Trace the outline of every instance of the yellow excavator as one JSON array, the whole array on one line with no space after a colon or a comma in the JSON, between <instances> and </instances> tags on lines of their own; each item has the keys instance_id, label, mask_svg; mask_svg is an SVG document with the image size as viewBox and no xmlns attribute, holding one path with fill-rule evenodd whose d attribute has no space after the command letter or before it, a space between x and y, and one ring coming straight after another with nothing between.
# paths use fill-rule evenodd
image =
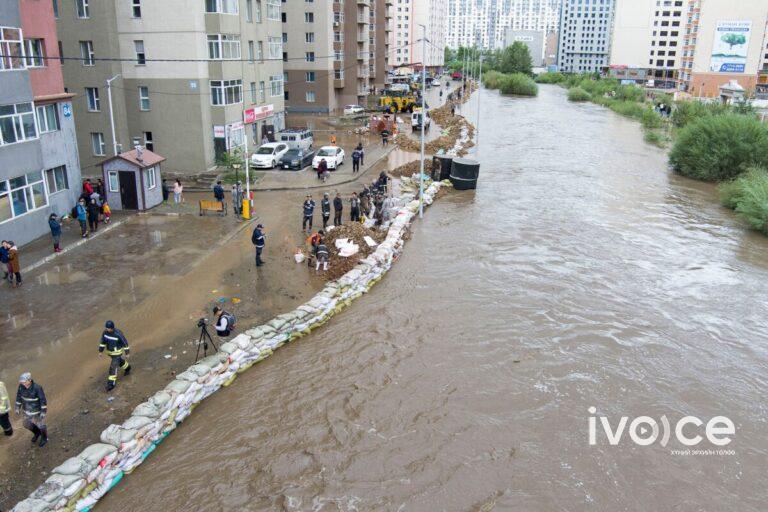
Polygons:
<instances>
[{"instance_id":1,"label":"yellow excavator","mask_svg":"<svg viewBox=\"0 0 768 512\"><path fill-rule=\"evenodd\" d=\"M407 112L412 112L416 104L416 98L410 90L409 86L405 84L405 88L394 87L383 91L383 94L379 100L379 105L382 111L390 113Z\"/></svg>"}]
</instances>

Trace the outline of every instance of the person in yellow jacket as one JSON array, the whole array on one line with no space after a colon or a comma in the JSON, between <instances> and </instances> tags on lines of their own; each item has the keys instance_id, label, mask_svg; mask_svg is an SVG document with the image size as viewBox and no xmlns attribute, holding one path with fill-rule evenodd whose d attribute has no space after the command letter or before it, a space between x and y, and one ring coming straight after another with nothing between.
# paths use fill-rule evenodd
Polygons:
<instances>
[{"instance_id":1,"label":"person in yellow jacket","mask_svg":"<svg viewBox=\"0 0 768 512\"><path fill-rule=\"evenodd\" d=\"M10 400L4 383L0 380L0 427L2 427L5 436L11 436L13 433L13 429L9 419L10 409Z\"/></svg>"}]
</instances>

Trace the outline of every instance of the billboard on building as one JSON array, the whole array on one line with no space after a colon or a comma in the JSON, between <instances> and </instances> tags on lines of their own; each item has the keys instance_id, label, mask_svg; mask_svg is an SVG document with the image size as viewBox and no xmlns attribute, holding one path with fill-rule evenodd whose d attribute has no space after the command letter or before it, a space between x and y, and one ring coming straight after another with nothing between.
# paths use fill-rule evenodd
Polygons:
<instances>
[{"instance_id":1,"label":"billboard on building","mask_svg":"<svg viewBox=\"0 0 768 512\"><path fill-rule=\"evenodd\" d=\"M725 73L745 73L746 67L752 21L746 20L744 21L718 21L716 25L710 67L710 71Z\"/></svg>"}]
</instances>

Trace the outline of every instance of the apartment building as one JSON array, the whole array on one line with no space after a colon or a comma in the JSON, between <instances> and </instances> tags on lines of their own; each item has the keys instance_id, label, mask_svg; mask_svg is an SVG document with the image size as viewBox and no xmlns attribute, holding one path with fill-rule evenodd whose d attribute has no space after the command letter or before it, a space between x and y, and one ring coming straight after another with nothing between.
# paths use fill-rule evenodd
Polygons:
<instances>
[{"instance_id":1,"label":"apartment building","mask_svg":"<svg viewBox=\"0 0 768 512\"><path fill-rule=\"evenodd\" d=\"M499 49L504 47L507 30L522 31L543 31L547 33L557 32L560 19L560 8L561 0L448 0L446 45L455 50L460 46L479 46L490 49Z\"/></svg>"},{"instance_id":2,"label":"apartment building","mask_svg":"<svg viewBox=\"0 0 768 512\"><path fill-rule=\"evenodd\" d=\"M72 95L65 92L58 54L56 29L52 3L35 0L6 0L0 3L0 116L0 238L13 241L21 245L49 232L47 220L51 213L63 215L69 212L80 192L80 167L75 139L75 125L72 106Z\"/></svg>"},{"instance_id":3,"label":"apartment building","mask_svg":"<svg viewBox=\"0 0 768 512\"><path fill-rule=\"evenodd\" d=\"M697 97L720 97L720 87L733 81L746 91L753 91L757 89L758 76L767 61L768 47L766 43L766 24L768 20L768 3L764 0L741 0L737 2L722 0L689 0L683 14L684 28L682 47L682 61L677 86L679 90Z\"/></svg>"},{"instance_id":4,"label":"apartment building","mask_svg":"<svg viewBox=\"0 0 768 512\"><path fill-rule=\"evenodd\" d=\"M428 69L436 70L443 67L444 61L444 49L447 43L446 35L448 27L448 0L394 0L393 24L390 45L393 49L389 61L391 65L396 67L413 64L425 64ZM421 40L425 35L427 42L422 46Z\"/></svg>"},{"instance_id":5,"label":"apartment building","mask_svg":"<svg viewBox=\"0 0 768 512\"><path fill-rule=\"evenodd\" d=\"M284 119L281 5L280 0L127 0L118 2L89 0L52 0L57 7L57 22L61 48L65 57L63 72L68 91L76 94L74 107L83 173L91 175L99 173L98 164L108 156L130 149L137 143L167 158L164 170L182 174L195 174L214 167L218 155L244 144L246 135L251 144L260 142L264 135L283 128Z\"/></svg>"},{"instance_id":6,"label":"apartment building","mask_svg":"<svg viewBox=\"0 0 768 512\"><path fill-rule=\"evenodd\" d=\"M284 52L283 57L286 76L286 109L290 112L308 112L327 113L340 111L347 104L365 104L367 96L373 86L383 87L386 76L387 6L392 0L306 0L302 2L285 3L282 21Z\"/></svg>"},{"instance_id":7,"label":"apartment building","mask_svg":"<svg viewBox=\"0 0 768 512\"><path fill-rule=\"evenodd\" d=\"M558 47L558 66L561 71L574 73L597 72L608 66L611 47L611 38L615 6L615 0L563 0L560 18L560 27Z\"/></svg>"}]
</instances>

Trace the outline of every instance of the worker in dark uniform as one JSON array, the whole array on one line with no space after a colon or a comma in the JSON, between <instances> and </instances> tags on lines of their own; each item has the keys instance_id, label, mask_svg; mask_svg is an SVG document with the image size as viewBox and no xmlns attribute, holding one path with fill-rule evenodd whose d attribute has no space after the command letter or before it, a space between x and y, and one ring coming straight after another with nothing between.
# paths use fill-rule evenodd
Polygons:
<instances>
[{"instance_id":1,"label":"worker in dark uniform","mask_svg":"<svg viewBox=\"0 0 768 512\"><path fill-rule=\"evenodd\" d=\"M131 367L128 361L123 358L124 354L128 358L130 348L127 340L121 331L115 328L114 322L110 320L106 322L99 347L99 354L103 353L106 348L106 353L111 359L106 390L108 392L115 388L117 379L118 368L124 370L124 375L128 375L131 371Z\"/></svg>"},{"instance_id":2,"label":"worker in dark uniform","mask_svg":"<svg viewBox=\"0 0 768 512\"><path fill-rule=\"evenodd\" d=\"M252 234L252 242L255 247L256 254L255 258L257 267L264 265L264 263L261 258L262 251L265 245L265 237L263 233L263 224L258 224L254 230Z\"/></svg>"},{"instance_id":3,"label":"worker in dark uniform","mask_svg":"<svg viewBox=\"0 0 768 512\"><path fill-rule=\"evenodd\" d=\"M340 194L337 192L333 202L334 210L334 226L342 226L342 219L343 203Z\"/></svg>"},{"instance_id":4,"label":"worker in dark uniform","mask_svg":"<svg viewBox=\"0 0 768 512\"><path fill-rule=\"evenodd\" d=\"M328 193L324 193L323 199L321 201L321 208L323 225L323 229L327 228L328 223L330 218L331 210L331 204Z\"/></svg>"},{"instance_id":5,"label":"worker in dark uniform","mask_svg":"<svg viewBox=\"0 0 768 512\"><path fill-rule=\"evenodd\" d=\"M47 402L43 388L38 384L33 381L31 373L25 372L20 377L15 406L17 416L23 412L23 426L35 434L30 442L35 443L39 440L39 446L42 447L48 442L47 428L45 424L45 417L47 413Z\"/></svg>"},{"instance_id":6,"label":"worker in dark uniform","mask_svg":"<svg viewBox=\"0 0 768 512\"><path fill-rule=\"evenodd\" d=\"M311 195L307 195L307 197L302 207L303 213L302 231L306 230L307 233L311 232L313 223L313 215L315 206L315 202L312 199Z\"/></svg>"}]
</instances>

